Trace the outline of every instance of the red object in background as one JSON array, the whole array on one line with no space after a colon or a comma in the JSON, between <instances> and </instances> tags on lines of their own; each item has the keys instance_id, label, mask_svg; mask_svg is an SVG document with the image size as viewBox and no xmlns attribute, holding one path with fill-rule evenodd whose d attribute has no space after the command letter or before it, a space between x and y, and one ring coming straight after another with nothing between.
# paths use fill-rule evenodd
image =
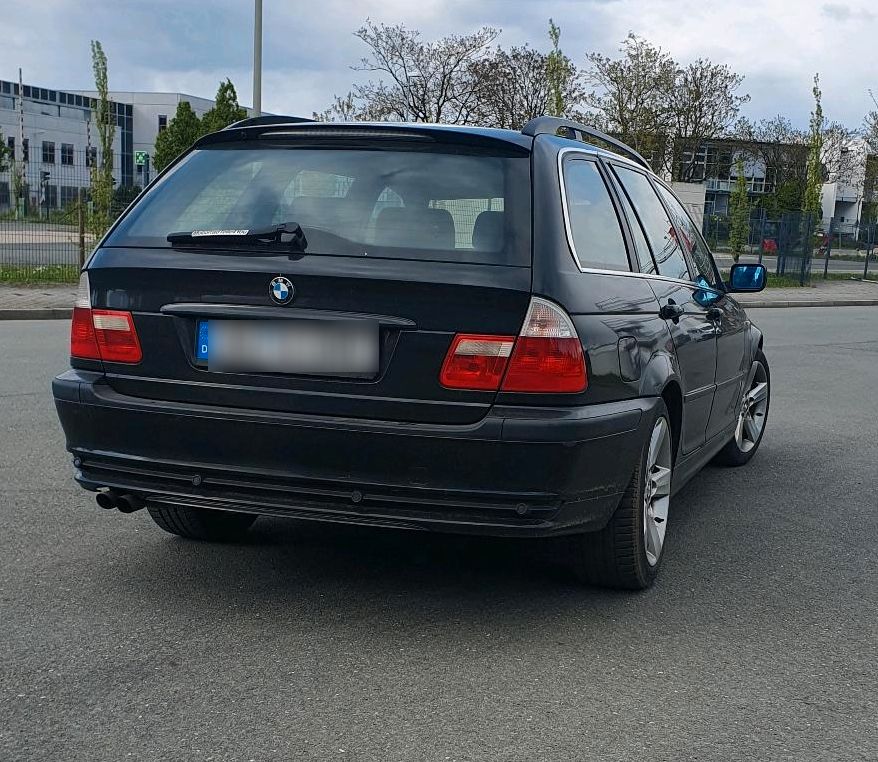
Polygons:
<instances>
[{"instance_id":1,"label":"red object in background","mask_svg":"<svg viewBox=\"0 0 878 762\"><path fill-rule=\"evenodd\" d=\"M763 239L762 246L762 252L771 254L776 253L778 248L775 239L771 238Z\"/></svg>"}]
</instances>

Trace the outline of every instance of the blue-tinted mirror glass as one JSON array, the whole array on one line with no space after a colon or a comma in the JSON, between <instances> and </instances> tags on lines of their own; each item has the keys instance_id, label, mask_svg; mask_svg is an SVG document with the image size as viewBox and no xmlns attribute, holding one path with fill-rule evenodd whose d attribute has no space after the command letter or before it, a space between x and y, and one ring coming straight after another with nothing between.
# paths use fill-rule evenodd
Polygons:
<instances>
[{"instance_id":1,"label":"blue-tinted mirror glass","mask_svg":"<svg viewBox=\"0 0 878 762\"><path fill-rule=\"evenodd\" d=\"M730 274L730 285L733 291L759 291L763 289L765 285L765 275L766 271L764 266L760 264L740 264L732 266Z\"/></svg>"}]
</instances>

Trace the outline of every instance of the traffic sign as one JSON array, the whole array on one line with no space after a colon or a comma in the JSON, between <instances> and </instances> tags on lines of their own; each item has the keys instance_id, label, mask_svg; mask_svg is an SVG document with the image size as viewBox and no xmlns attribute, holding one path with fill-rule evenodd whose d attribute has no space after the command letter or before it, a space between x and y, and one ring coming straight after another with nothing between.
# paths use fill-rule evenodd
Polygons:
<instances>
[{"instance_id":1,"label":"traffic sign","mask_svg":"<svg viewBox=\"0 0 878 762\"><path fill-rule=\"evenodd\" d=\"M147 164L149 157L147 151L136 151L134 155L135 161L135 165L139 166L143 166Z\"/></svg>"}]
</instances>

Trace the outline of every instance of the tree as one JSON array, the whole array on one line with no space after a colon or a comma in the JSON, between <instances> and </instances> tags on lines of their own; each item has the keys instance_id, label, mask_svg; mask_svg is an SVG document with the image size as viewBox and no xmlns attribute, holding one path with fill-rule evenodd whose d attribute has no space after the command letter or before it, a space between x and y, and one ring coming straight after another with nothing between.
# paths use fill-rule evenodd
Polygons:
<instances>
[{"instance_id":1,"label":"tree","mask_svg":"<svg viewBox=\"0 0 878 762\"><path fill-rule=\"evenodd\" d=\"M574 116L573 107L582 96L577 69L560 51L544 54L526 45L505 50L498 46L489 56L473 63L470 69L477 97L476 122L489 126L519 130L531 119L550 113L560 116ZM562 60L553 62L553 53L557 53Z\"/></svg>"},{"instance_id":2,"label":"tree","mask_svg":"<svg viewBox=\"0 0 878 762\"><path fill-rule=\"evenodd\" d=\"M869 90L869 95L875 108L868 113L864 119L864 128L866 139L869 144L872 151L878 154L878 101L873 91Z\"/></svg>"},{"instance_id":3,"label":"tree","mask_svg":"<svg viewBox=\"0 0 878 762\"><path fill-rule=\"evenodd\" d=\"M235 87L228 78L220 83L216 94L214 107L205 113L201 120L203 133L208 133L221 130L230 125L247 117L247 111L239 105Z\"/></svg>"},{"instance_id":4,"label":"tree","mask_svg":"<svg viewBox=\"0 0 878 762\"><path fill-rule=\"evenodd\" d=\"M355 102L355 95L350 91L344 96L335 96L332 105L328 108L321 112L312 112L312 118L316 121L332 122L339 121L345 122L350 121L354 121L365 117L360 108Z\"/></svg>"},{"instance_id":5,"label":"tree","mask_svg":"<svg viewBox=\"0 0 878 762\"><path fill-rule=\"evenodd\" d=\"M97 237L101 237L112 223L113 173L113 145L115 134L116 122L109 97L107 59L100 42L92 39L91 44L92 63L96 89L98 96L92 105L94 111L101 157L91 169L91 189L92 209L89 219L89 230Z\"/></svg>"},{"instance_id":6,"label":"tree","mask_svg":"<svg viewBox=\"0 0 878 762\"><path fill-rule=\"evenodd\" d=\"M815 74L812 92L814 99L814 109L811 113L808 143L807 176L803 199L802 209L805 214L810 216L813 225L822 219L821 191L824 180L823 172L824 118L822 108L822 94L819 84L819 74Z\"/></svg>"},{"instance_id":7,"label":"tree","mask_svg":"<svg viewBox=\"0 0 878 762\"><path fill-rule=\"evenodd\" d=\"M355 34L369 49L369 53L353 70L378 73L383 79L353 86L352 97L357 106L357 118L459 124L471 124L475 119L478 103L471 75L471 64L485 56L487 48L500 32L488 26L468 35L450 35L433 42L422 42L419 32L400 25L375 24L368 20Z\"/></svg>"},{"instance_id":8,"label":"tree","mask_svg":"<svg viewBox=\"0 0 878 762\"><path fill-rule=\"evenodd\" d=\"M576 79L575 69L570 61L563 53L560 48L560 29L550 17L549 22L549 37L552 44L552 49L546 58L545 67L545 73L549 91L548 106L548 112L550 116L561 117L565 115L570 105L571 85Z\"/></svg>"},{"instance_id":9,"label":"tree","mask_svg":"<svg viewBox=\"0 0 878 762\"><path fill-rule=\"evenodd\" d=\"M743 154L766 169L766 179L774 190L760 197L759 203L769 217L774 218L785 212L801 210L807 177L807 133L794 127L787 117L780 115L769 119L762 119L757 124L740 119L734 130L734 139Z\"/></svg>"},{"instance_id":10,"label":"tree","mask_svg":"<svg viewBox=\"0 0 878 762\"><path fill-rule=\"evenodd\" d=\"M653 169L660 169L666 141L673 127L671 104L677 73L677 67L671 56L633 33L629 34L619 50L622 55L616 60L595 52L586 55L589 66L584 75L586 82L595 89L585 95L584 102L592 111L590 116L598 126L613 134L648 158L653 155Z\"/></svg>"},{"instance_id":11,"label":"tree","mask_svg":"<svg viewBox=\"0 0 878 762\"><path fill-rule=\"evenodd\" d=\"M736 166L737 177L734 189L730 197L730 232L729 241L735 263L737 262L749 240L750 226L750 204L743 160L738 159Z\"/></svg>"},{"instance_id":12,"label":"tree","mask_svg":"<svg viewBox=\"0 0 878 762\"><path fill-rule=\"evenodd\" d=\"M750 100L750 96L736 94L743 81L743 76L736 74L726 65L713 64L709 60L699 59L684 68L677 70L675 83L671 93L671 121L674 137L673 176L675 180L688 182L694 179L697 153L704 144L725 135L740 111L740 107Z\"/></svg>"},{"instance_id":13,"label":"tree","mask_svg":"<svg viewBox=\"0 0 878 762\"><path fill-rule=\"evenodd\" d=\"M161 171L178 156L189 149L204 132L201 120L196 115L188 101L179 101L175 115L164 130L159 133L156 139L153 163L157 171Z\"/></svg>"},{"instance_id":14,"label":"tree","mask_svg":"<svg viewBox=\"0 0 878 762\"><path fill-rule=\"evenodd\" d=\"M11 150L7 147L6 142L3 136L2 130L0 130L0 172L6 172L10 167L10 162L15 160Z\"/></svg>"}]
</instances>

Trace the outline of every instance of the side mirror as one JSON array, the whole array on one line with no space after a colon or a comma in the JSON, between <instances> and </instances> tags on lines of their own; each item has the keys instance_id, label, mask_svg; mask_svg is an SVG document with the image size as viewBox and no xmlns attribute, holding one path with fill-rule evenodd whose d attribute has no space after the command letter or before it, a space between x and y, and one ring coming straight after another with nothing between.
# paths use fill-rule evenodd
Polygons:
<instances>
[{"instance_id":1,"label":"side mirror","mask_svg":"<svg viewBox=\"0 0 878 762\"><path fill-rule=\"evenodd\" d=\"M738 292L742 293L751 292L757 292L761 291L765 288L767 276L766 267L762 264L736 264L731 267L727 289L730 292Z\"/></svg>"}]
</instances>

